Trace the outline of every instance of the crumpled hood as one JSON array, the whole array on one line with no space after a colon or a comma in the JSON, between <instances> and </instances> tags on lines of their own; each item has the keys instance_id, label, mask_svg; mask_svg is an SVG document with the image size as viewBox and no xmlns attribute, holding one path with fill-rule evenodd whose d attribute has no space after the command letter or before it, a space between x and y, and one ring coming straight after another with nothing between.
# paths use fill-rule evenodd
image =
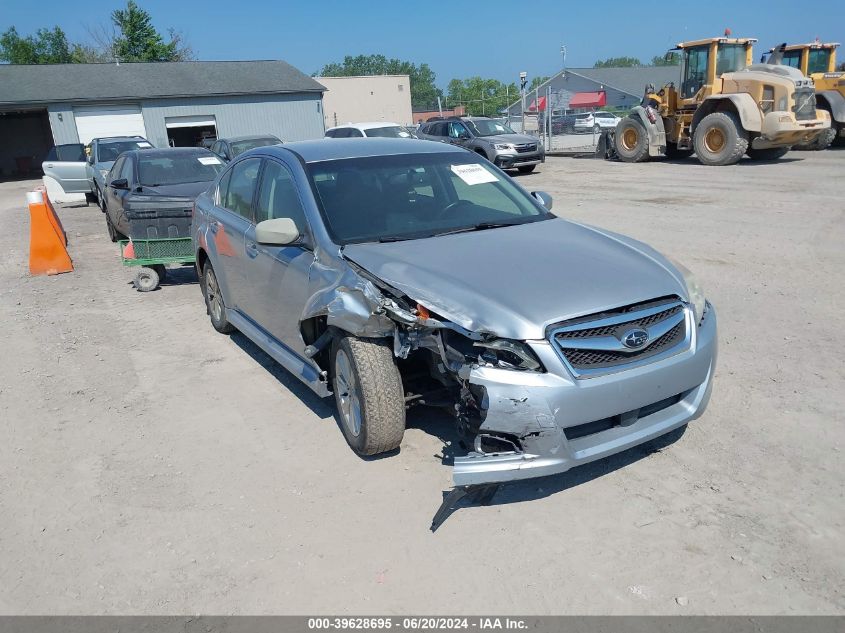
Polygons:
<instances>
[{"instance_id":1,"label":"crumpled hood","mask_svg":"<svg viewBox=\"0 0 845 633\"><path fill-rule=\"evenodd\" d=\"M537 137L533 137L528 135L518 134L502 134L500 135L480 137L482 139L494 143L501 143L524 144L530 143L539 145L539 141Z\"/></svg>"},{"instance_id":2,"label":"crumpled hood","mask_svg":"<svg viewBox=\"0 0 845 633\"><path fill-rule=\"evenodd\" d=\"M344 256L415 301L469 330L490 332L502 337L523 340L544 338L547 326L568 319L668 295L688 296L682 276L665 258L646 245L625 237L557 218L523 225L400 242L355 244L344 246Z\"/></svg>"}]
</instances>

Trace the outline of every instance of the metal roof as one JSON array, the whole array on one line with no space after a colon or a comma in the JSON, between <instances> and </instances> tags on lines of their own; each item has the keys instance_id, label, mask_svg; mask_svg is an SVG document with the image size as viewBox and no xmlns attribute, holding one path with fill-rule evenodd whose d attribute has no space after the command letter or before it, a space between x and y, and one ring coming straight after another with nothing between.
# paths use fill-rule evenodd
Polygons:
<instances>
[{"instance_id":1,"label":"metal roof","mask_svg":"<svg viewBox=\"0 0 845 633\"><path fill-rule=\"evenodd\" d=\"M298 93L326 91L321 84L283 61L217 61L84 64L0 65L0 105L42 104L64 102L88 102L175 97L194 97L216 95Z\"/></svg>"}]
</instances>

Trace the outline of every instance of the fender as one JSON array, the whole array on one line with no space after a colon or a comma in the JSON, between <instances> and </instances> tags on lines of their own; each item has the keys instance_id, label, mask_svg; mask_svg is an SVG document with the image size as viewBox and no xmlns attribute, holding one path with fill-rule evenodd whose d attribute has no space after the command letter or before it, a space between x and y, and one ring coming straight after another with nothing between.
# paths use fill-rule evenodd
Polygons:
<instances>
[{"instance_id":1,"label":"fender","mask_svg":"<svg viewBox=\"0 0 845 633\"><path fill-rule=\"evenodd\" d=\"M744 129L751 132L762 132L762 116L758 105L749 93L736 93L734 94L725 94L713 95L705 99L695 113L693 119L690 132L693 133L698 123L706 116L714 112L730 109L736 112ZM726 101L731 103L733 107L725 108Z\"/></svg>"},{"instance_id":2,"label":"fender","mask_svg":"<svg viewBox=\"0 0 845 633\"><path fill-rule=\"evenodd\" d=\"M648 135L649 143L648 149L649 151L649 156L661 156L665 154L666 146L666 139L665 130L662 118L658 115L654 124L650 122L643 106L635 106L630 113L631 117L639 118L645 129Z\"/></svg>"},{"instance_id":3,"label":"fender","mask_svg":"<svg viewBox=\"0 0 845 633\"><path fill-rule=\"evenodd\" d=\"M833 90L826 90L817 92L816 97L819 104L826 102L830 109L832 119L838 123L845 123L845 97L840 92Z\"/></svg>"}]
</instances>

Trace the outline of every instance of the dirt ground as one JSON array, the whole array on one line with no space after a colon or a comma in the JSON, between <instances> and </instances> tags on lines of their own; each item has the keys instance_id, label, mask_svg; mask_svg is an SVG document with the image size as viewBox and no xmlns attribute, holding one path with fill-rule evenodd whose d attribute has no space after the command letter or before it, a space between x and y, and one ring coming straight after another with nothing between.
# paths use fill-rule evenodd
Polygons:
<instances>
[{"instance_id":1,"label":"dirt ground","mask_svg":"<svg viewBox=\"0 0 845 633\"><path fill-rule=\"evenodd\" d=\"M719 314L720 356L711 408L683 434L554 477L505 486L490 505L458 509L434 535L427 527L451 481L443 439L453 438L448 420L424 410L413 413L400 454L366 462L349 451L334 420L332 402L320 400L240 335L219 336L208 323L194 274L182 269L158 292L138 294L107 237L103 215L93 206L61 209L76 270L60 277L27 276L28 222L24 194L35 182L0 183L0 320L0 614L350 613L687 614L845 614L845 477L845 366L841 359L845 324L845 150L794 154L776 163L707 168L692 161L635 165L554 157L520 184L554 194L556 213L643 239L697 272Z\"/></svg>"}]
</instances>

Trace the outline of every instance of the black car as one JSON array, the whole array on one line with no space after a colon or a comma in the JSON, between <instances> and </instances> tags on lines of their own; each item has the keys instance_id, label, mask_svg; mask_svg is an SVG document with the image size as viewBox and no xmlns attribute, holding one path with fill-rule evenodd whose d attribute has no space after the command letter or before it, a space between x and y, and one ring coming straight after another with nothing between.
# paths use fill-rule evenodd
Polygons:
<instances>
[{"instance_id":1,"label":"black car","mask_svg":"<svg viewBox=\"0 0 845 633\"><path fill-rule=\"evenodd\" d=\"M217 139L211 147L210 150L226 161L230 161L240 154L250 149L284 143L283 141L272 135L258 135L256 136L247 136L233 137L225 139Z\"/></svg>"},{"instance_id":2,"label":"black car","mask_svg":"<svg viewBox=\"0 0 845 633\"><path fill-rule=\"evenodd\" d=\"M136 239L177 238L190 236L191 213L194 199L207 188L224 166L223 160L208 150L201 148L167 148L126 151L119 156L108 175L105 196L105 210L108 232L112 242L129 237Z\"/></svg>"}]
</instances>

